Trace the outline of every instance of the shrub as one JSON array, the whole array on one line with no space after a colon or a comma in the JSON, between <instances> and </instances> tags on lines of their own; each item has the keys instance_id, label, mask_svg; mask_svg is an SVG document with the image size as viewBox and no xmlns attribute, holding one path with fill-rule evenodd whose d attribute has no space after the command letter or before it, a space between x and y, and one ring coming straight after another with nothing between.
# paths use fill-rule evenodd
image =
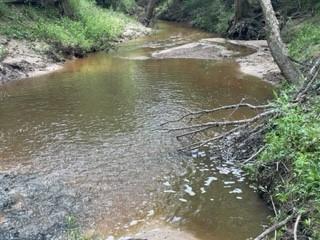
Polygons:
<instances>
[{"instance_id":1,"label":"shrub","mask_svg":"<svg viewBox=\"0 0 320 240\"><path fill-rule=\"evenodd\" d=\"M264 188L269 189L270 193L275 196L279 206L283 211L298 210L306 212L303 219L305 235L319 239L320 235L320 124L319 120L320 108L319 106L320 100L316 99L304 107L298 106L293 108L288 106L286 97L282 97L278 103L283 113L281 117L272 122L273 130L266 135L266 148L260 156L258 163L254 165L254 171L255 175Z\"/></svg>"},{"instance_id":2,"label":"shrub","mask_svg":"<svg viewBox=\"0 0 320 240\"><path fill-rule=\"evenodd\" d=\"M289 47L290 55L297 59L304 60L311 57L315 57L320 55L320 27L318 24L312 23L306 23L298 27L294 32L292 38L291 36L292 40L289 44Z\"/></svg>"},{"instance_id":3,"label":"shrub","mask_svg":"<svg viewBox=\"0 0 320 240\"><path fill-rule=\"evenodd\" d=\"M106 9L102 9L98 7L91 0L70 0L70 6L74 15L73 19L66 16L61 16L60 12L58 8L50 7L43 8L34 6L24 6L19 7L11 6L1 18L0 29L0 33L16 38L37 39L47 41L64 50L68 49L72 51L78 51L84 53L90 51L106 49L110 45L110 41L115 40L122 32L127 22L132 21L127 17L121 13Z\"/></svg>"}]
</instances>

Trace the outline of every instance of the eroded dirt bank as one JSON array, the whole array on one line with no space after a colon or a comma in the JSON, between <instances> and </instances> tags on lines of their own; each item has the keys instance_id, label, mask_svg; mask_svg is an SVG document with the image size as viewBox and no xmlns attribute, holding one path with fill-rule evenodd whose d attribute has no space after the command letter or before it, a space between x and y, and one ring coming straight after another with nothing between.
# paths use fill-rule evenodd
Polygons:
<instances>
[{"instance_id":1,"label":"eroded dirt bank","mask_svg":"<svg viewBox=\"0 0 320 240\"><path fill-rule=\"evenodd\" d=\"M61 69L66 58L71 58L74 56L64 56L65 54L54 49L48 43L37 41L32 42L25 40L10 39L4 36L0 36L0 46L4 49L2 60L0 57L0 86L13 81L30 77L33 77L48 73ZM122 42L149 34L151 33L151 29L147 28L140 24L128 24L123 33L117 41Z\"/></svg>"}]
</instances>

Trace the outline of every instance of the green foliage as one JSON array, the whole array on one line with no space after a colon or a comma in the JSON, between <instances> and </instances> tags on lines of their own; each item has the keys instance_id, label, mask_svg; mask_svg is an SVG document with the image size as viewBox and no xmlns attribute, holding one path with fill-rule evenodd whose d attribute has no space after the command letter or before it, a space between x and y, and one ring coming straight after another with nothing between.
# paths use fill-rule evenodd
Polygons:
<instances>
[{"instance_id":1,"label":"green foliage","mask_svg":"<svg viewBox=\"0 0 320 240\"><path fill-rule=\"evenodd\" d=\"M320 130L320 124L319 120L320 110L319 99L315 100L307 106L302 107L298 106L294 107L288 105L288 96L284 93L277 101L277 105L281 110L284 115L271 123L274 129L266 135L266 148L260 156L260 159L254 167L256 177L273 187L269 187L279 204L285 209L295 208L301 210L306 210L309 212L305 221L305 228L309 231L307 234L312 235L315 239L319 239L320 229Z\"/></svg>"},{"instance_id":2,"label":"green foliage","mask_svg":"<svg viewBox=\"0 0 320 240\"><path fill-rule=\"evenodd\" d=\"M289 44L289 49L290 55L297 59L304 60L305 60L311 57L315 57L320 55L320 27L318 23L304 23L296 29L291 37L292 39Z\"/></svg>"},{"instance_id":3,"label":"green foliage","mask_svg":"<svg viewBox=\"0 0 320 240\"><path fill-rule=\"evenodd\" d=\"M5 46L0 45L0 61L4 58L7 52L5 48L3 47Z\"/></svg>"},{"instance_id":4,"label":"green foliage","mask_svg":"<svg viewBox=\"0 0 320 240\"><path fill-rule=\"evenodd\" d=\"M228 27L228 23L232 15L233 14L231 10L227 10L226 6L224 5L223 1L219 0L211 1L206 1L206 3L202 3L205 1L194 0L190 1L186 1L185 11L191 12L193 25L199 27L208 31L218 33L225 33Z\"/></svg>"},{"instance_id":5,"label":"green foliage","mask_svg":"<svg viewBox=\"0 0 320 240\"><path fill-rule=\"evenodd\" d=\"M180 21L189 21L195 26L211 32L220 33L225 33L228 27L228 23L231 18L233 14L233 9L229 6L226 5L226 1L218 0L184 0L180 1L168 0L161 4L158 10L160 12L160 16L166 19Z\"/></svg>"},{"instance_id":6,"label":"green foliage","mask_svg":"<svg viewBox=\"0 0 320 240\"><path fill-rule=\"evenodd\" d=\"M91 0L70 0L70 5L75 18L71 18L62 16L58 8L51 7L43 8L32 6L22 6L18 7L12 6L7 10L1 18L0 29L0 33L11 37L23 39L37 39L44 40L63 50L75 51L81 53L97 50L102 50L107 48L111 41L115 40L122 32L126 23L132 21L124 15L120 13L97 7Z\"/></svg>"},{"instance_id":7,"label":"green foliage","mask_svg":"<svg viewBox=\"0 0 320 240\"><path fill-rule=\"evenodd\" d=\"M105 7L110 8L114 10L119 11L126 13L133 14L135 11L137 7L136 1L134 0L97 0L96 2L100 5Z\"/></svg>"},{"instance_id":8,"label":"green foliage","mask_svg":"<svg viewBox=\"0 0 320 240\"><path fill-rule=\"evenodd\" d=\"M71 216L69 216L66 218L67 236L67 240L84 240L80 231L80 229L76 220L75 217Z\"/></svg>"}]
</instances>

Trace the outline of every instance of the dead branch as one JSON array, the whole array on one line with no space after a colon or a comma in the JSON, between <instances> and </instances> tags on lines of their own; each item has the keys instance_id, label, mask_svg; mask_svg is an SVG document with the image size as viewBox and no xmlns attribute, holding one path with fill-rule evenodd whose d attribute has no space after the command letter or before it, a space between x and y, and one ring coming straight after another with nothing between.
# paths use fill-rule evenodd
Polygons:
<instances>
[{"instance_id":1,"label":"dead branch","mask_svg":"<svg viewBox=\"0 0 320 240\"><path fill-rule=\"evenodd\" d=\"M272 194L268 194L270 195L270 199L272 204L273 210L275 214L276 218L278 215L278 213L273 199Z\"/></svg>"},{"instance_id":2,"label":"dead branch","mask_svg":"<svg viewBox=\"0 0 320 240\"><path fill-rule=\"evenodd\" d=\"M183 148L179 149L179 151L189 150L193 150L201 147L206 145L207 144L211 142L217 141L227 137L228 136L238 131L243 128L247 127L250 124L245 124L247 125L242 125L232 129L227 132L224 133L212 138L202 141L191 144Z\"/></svg>"},{"instance_id":3,"label":"dead branch","mask_svg":"<svg viewBox=\"0 0 320 240\"><path fill-rule=\"evenodd\" d=\"M189 132L176 136L177 139L181 139L180 138L196 134L202 132L203 132L211 128L212 127L204 127L206 128L202 128L194 131Z\"/></svg>"},{"instance_id":4,"label":"dead branch","mask_svg":"<svg viewBox=\"0 0 320 240\"><path fill-rule=\"evenodd\" d=\"M295 222L294 227L294 240L298 240L297 235L297 231L299 223L301 218L301 214L299 214Z\"/></svg>"},{"instance_id":5,"label":"dead branch","mask_svg":"<svg viewBox=\"0 0 320 240\"><path fill-rule=\"evenodd\" d=\"M242 162L242 164L245 164L253 160L264 150L265 150L266 146L261 147L257 152L256 152L251 156L249 158Z\"/></svg>"},{"instance_id":6,"label":"dead branch","mask_svg":"<svg viewBox=\"0 0 320 240\"><path fill-rule=\"evenodd\" d=\"M253 123L263 118L271 116L276 114L279 113L279 110L275 109L267 111L266 111L259 114L254 117L246 119L230 121L218 121L208 122L200 124L197 124L189 126L177 128L165 129L166 130L170 132L175 131L180 131L185 130L202 128L207 127L209 128L227 126L233 126L250 123Z\"/></svg>"},{"instance_id":7,"label":"dead branch","mask_svg":"<svg viewBox=\"0 0 320 240\"><path fill-rule=\"evenodd\" d=\"M307 80L303 86L297 93L294 99L294 102L302 102L304 99L306 94L310 89L313 85L317 79L318 76L320 72L320 58L318 58L315 62L315 64L311 67L309 71Z\"/></svg>"},{"instance_id":8,"label":"dead branch","mask_svg":"<svg viewBox=\"0 0 320 240\"><path fill-rule=\"evenodd\" d=\"M267 229L262 233L253 240L262 240L266 237L271 233L276 230L284 226L291 220L294 218L294 215L291 215L289 216L285 219L284 220L273 225Z\"/></svg>"},{"instance_id":9,"label":"dead branch","mask_svg":"<svg viewBox=\"0 0 320 240\"><path fill-rule=\"evenodd\" d=\"M259 110L266 109L272 106L268 105L270 104L264 105L257 105L257 106L247 103L243 103L241 102L237 104L228 105L219 107L212 109L202 110L194 112L188 110L188 113L177 119L168 121L164 123L161 124L161 126L167 125L167 124L179 122L188 117L193 116L199 117L200 116L205 114L209 114L221 111L233 109L238 109L244 107L246 107L255 110Z\"/></svg>"}]
</instances>

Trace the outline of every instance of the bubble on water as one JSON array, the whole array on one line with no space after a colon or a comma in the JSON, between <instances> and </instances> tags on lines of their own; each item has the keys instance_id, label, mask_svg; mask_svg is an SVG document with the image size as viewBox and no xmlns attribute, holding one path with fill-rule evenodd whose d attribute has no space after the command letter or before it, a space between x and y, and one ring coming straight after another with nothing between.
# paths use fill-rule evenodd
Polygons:
<instances>
[{"instance_id":1,"label":"bubble on water","mask_svg":"<svg viewBox=\"0 0 320 240\"><path fill-rule=\"evenodd\" d=\"M240 188L236 188L228 193L233 194L237 194L242 193L242 190Z\"/></svg>"},{"instance_id":2,"label":"bubble on water","mask_svg":"<svg viewBox=\"0 0 320 240\"><path fill-rule=\"evenodd\" d=\"M224 184L226 185L230 185L235 184L235 181L225 181Z\"/></svg>"},{"instance_id":3,"label":"bubble on water","mask_svg":"<svg viewBox=\"0 0 320 240\"><path fill-rule=\"evenodd\" d=\"M216 169L218 169L220 174L227 175L231 172L229 169L220 167L218 168Z\"/></svg>"},{"instance_id":4,"label":"bubble on water","mask_svg":"<svg viewBox=\"0 0 320 240\"><path fill-rule=\"evenodd\" d=\"M210 171L209 170L208 168L202 168L204 169L199 169L200 172Z\"/></svg>"},{"instance_id":5,"label":"bubble on water","mask_svg":"<svg viewBox=\"0 0 320 240\"><path fill-rule=\"evenodd\" d=\"M172 190L164 190L164 193L176 193L176 191Z\"/></svg>"},{"instance_id":6,"label":"bubble on water","mask_svg":"<svg viewBox=\"0 0 320 240\"><path fill-rule=\"evenodd\" d=\"M149 217L154 216L155 212L153 209L149 211L148 210L147 217Z\"/></svg>"},{"instance_id":7,"label":"bubble on water","mask_svg":"<svg viewBox=\"0 0 320 240\"><path fill-rule=\"evenodd\" d=\"M206 157L206 153L203 151L199 152L198 151L198 156L201 157Z\"/></svg>"},{"instance_id":8,"label":"bubble on water","mask_svg":"<svg viewBox=\"0 0 320 240\"><path fill-rule=\"evenodd\" d=\"M134 220L130 222L129 225L130 226L134 226L138 224L139 222L136 220Z\"/></svg>"},{"instance_id":9,"label":"bubble on water","mask_svg":"<svg viewBox=\"0 0 320 240\"><path fill-rule=\"evenodd\" d=\"M163 183L163 185L168 187L172 185L167 181Z\"/></svg>"},{"instance_id":10,"label":"bubble on water","mask_svg":"<svg viewBox=\"0 0 320 240\"><path fill-rule=\"evenodd\" d=\"M218 179L215 177L208 177L208 179L206 180L204 185L206 186L210 186L210 185L213 181L217 181Z\"/></svg>"},{"instance_id":11,"label":"bubble on water","mask_svg":"<svg viewBox=\"0 0 320 240\"><path fill-rule=\"evenodd\" d=\"M182 219L182 217L174 216L170 222L172 223L176 223L181 221Z\"/></svg>"},{"instance_id":12,"label":"bubble on water","mask_svg":"<svg viewBox=\"0 0 320 240\"><path fill-rule=\"evenodd\" d=\"M243 177L240 178L236 181L241 182L242 182L246 179Z\"/></svg>"},{"instance_id":13,"label":"bubble on water","mask_svg":"<svg viewBox=\"0 0 320 240\"><path fill-rule=\"evenodd\" d=\"M212 198L210 198L210 201L214 201L214 199Z\"/></svg>"},{"instance_id":14,"label":"bubble on water","mask_svg":"<svg viewBox=\"0 0 320 240\"><path fill-rule=\"evenodd\" d=\"M185 189L184 191L191 196L195 196L197 194L193 191L192 187L186 184L184 185Z\"/></svg>"}]
</instances>

